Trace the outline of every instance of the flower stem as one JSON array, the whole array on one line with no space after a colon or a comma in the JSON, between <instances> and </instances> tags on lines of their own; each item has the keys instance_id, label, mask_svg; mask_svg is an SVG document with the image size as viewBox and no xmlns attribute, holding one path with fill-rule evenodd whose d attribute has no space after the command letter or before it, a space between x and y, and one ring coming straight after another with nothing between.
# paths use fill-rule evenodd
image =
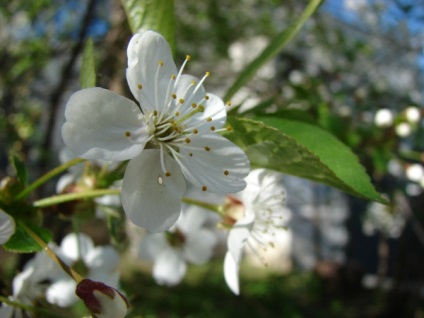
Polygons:
<instances>
[{"instance_id":1,"label":"flower stem","mask_svg":"<svg viewBox=\"0 0 424 318\"><path fill-rule=\"evenodd\" d=\"M55 176L65 171L70 167L83 162L85 161L85 159L77 158L75 158L59 166L48 172L35 181L26 188L15 197L15 201L19 201L25 199L30 193L43 184Z\"/></svg>"},{"instance_id":2,"label":"flower stem","mask_svg":"<svg viewBox=\"0 0 424 318\"><path fill-rule=\"evenodd\" d=\"M216 205L201 201L190 198L185 197L181 200L186 203L191 204L207 209L216 213L221 216L223 215L222 206L220 205Z\"/></svg>"},{"instance_id":3,"label":"flower stem","mask_svg":"<svg viewBox=\"0 0 424 318\"><path fill-rule=\"evenodd\" d=\"M38 243L52 260L57 264L72 278L78 283L84 278L76 272L65 263L61 258L57 256L53 250L48 246L40 236L33 231L27 226L24 223L20 222L20 226L30 235L32 239Z\"/></svg>"},{"instance_id":4,"label":"flower stem","mask_svg":"<svg viewBox=\"0 0 424 318\"><path fill-rule=\"evenodd\" d=\"M38 200L33 203L33 206L38 208L45 207L57 204L75 200L91 198L106 195L118 195L121 191L117 189L99 189L78 193L72 193L52 196Z\"/></svg>"},{"instance_id":5,"label":"flower stem","mask_svg":"<svg viewBox=\"0 0 424 318\"><path fill-rule=\"evenodd\" d=\"M24 310L28 312L32 312L40 314L42 313L44 318L45 317L57 317L57 313L53 313L45 309L38 307L24 304L20 302L12 300L8 298L1 296L0 297L0 302L4 303L10 306Z\"/></svg>"}]
</instances>

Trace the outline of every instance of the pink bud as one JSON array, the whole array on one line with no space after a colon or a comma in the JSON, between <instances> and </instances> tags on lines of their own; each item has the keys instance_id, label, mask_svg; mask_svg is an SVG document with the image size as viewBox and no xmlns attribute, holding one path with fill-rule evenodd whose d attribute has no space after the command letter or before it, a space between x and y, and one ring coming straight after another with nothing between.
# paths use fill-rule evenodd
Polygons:
<instances>
[{"instance_id":1,"label":"pink bud","mask_svg":"<svg viewBox=\"0 0 424 318\"><path fill-rule=\"evenodd\" d=\"M117 290L101 282L98 282L87 279L83 279L76 287L76 294L82 299L89 310L99 318L124 318L129 307L129 302L125 296Z\"/></svg>"}]
</instances>

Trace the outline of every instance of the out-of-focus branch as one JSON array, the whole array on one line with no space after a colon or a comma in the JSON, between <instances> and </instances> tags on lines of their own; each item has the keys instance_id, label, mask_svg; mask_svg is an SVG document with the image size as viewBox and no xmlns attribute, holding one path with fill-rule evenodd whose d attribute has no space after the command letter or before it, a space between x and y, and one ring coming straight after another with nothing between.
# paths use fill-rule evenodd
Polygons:
<instances>
[{"instance_id":1,"label":"out-of-focus branch","mask_svg":"<svg viewBox=\"0 0 424 318\"><path fill-rule=\"evenodd\" d=\"M72 77L71 74L78 57L81 54L90 24L93 19L97 0L89 0L86 11L82 20L81 27L77 41L72 50L68 61L65 65L61 73L61 79L51 95L49 99L47 125L45 132L45 136L42 145L43 152L40 167L41 173L44 171L48 162L47 157L49 154L51 149L53 132L55 127L55 123L61 99L69 82Z\"/></svg>"}]
</instances>

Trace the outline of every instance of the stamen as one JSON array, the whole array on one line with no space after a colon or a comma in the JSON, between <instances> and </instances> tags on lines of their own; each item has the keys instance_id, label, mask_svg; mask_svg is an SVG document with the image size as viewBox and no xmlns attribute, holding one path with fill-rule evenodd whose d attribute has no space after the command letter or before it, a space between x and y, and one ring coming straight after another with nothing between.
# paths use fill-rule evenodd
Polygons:
<instances>
[{"instance_id":1,"label":"stamen","mask_svg":"<svg viewBox=\"0 0 424 318\"><path fill-rule=\"evenodd\" d=\"M202 191L207 191L207 187L206 186L202 186Z\"/></svg>"},{"instance_id":2,"label":"stamen","mask_svg":"<svg viewBox=\"0 0 424 318\"><path fill-rule=\"evenodd\" d=\"M228 176L229 175L229 171L227 170L225 170L224 173L224 175Z\"/></svg>"}]
</instances>

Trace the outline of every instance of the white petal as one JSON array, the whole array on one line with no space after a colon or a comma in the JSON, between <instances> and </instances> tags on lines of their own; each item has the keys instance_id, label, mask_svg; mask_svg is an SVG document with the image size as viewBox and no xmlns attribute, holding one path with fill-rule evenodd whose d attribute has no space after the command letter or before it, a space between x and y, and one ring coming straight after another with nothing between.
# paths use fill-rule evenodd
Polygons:
<instances>
[{"instance_id":1,"label":"white petal","mask_svg":"<svg viewBox=\"0 0 424 318\"><path fill-rule=\"evenodd\" d=\"M160 253L164 250L169 247L169 245L166 240L164 233L152 233L154 234L149 234L145 236L142 240L138 253L138 257L142 259L149 260L153 260L157 258Z\"/></svg>"},{"instance_id":2,"label":"white petal","mask_svg":"<svg viewBox=\"0 0 424 318\"><path fill-rule=\"evenodd\" d=\"M121 161L130 159L136 156L143 150L147 136L147 128L142 119L141 111L135 103L128 99L112 92L101 88L87 88L79 91L73 94L67 103L65 113L66 121L62 128L62 136L65 143L77 156L87 159L99 159L113 161ZM140 136L136 143L131 137L126 137L129 133L132 137Z\"/></svg>"},{"instance_id":3,"label":"white petal","mask_svg":"<svg viewBox=\"0 0 424 318\"><path fill-rule=\"evenodd\" d=\"M253 225L254 216L248 215L248 216L238 221L229 232L227 242L228 251L236 261L241 259L245 244L251 234L251 232Z\"/></svg>"},{"instance_id":4,"label":"white petal","mask_svg":"<svg viewBox=\"0 0 424 318\"><path fill-rule=\"evenodd\" d=\"M182 156L179 159L181 164L181 168L185 176L193 185L199 189L206 185L208 191L215 193L232 193L242 191L246 185L244 179L249 172L250 163L244 152L237 146L225 138L217 134L205 134L191 137L191 141L186 147L182 146L181 151Z\"/></svg>"},{"instance_id":5,"label":"white petal","mask_svg":"<svg viewBox=\"0 0 424 318\"><path fill-rule=\"evenodd\" d=\"M192 126L196 126L196 127L200 133L212 132L220 128L225 124L227 115L223 101L217 96L208 92L208 100L200 102L205 108L204 112L200 112L192 117L185 123L188 127Z\"/></svg>"},{"instance_id":6,"label":"white petal","mask_svg":"<svg viewBox=\"0 0 424 318\"><path fill-rule=\"evenodd\" d=\"M239 280L238 276L239 268L239 263L236 263L236 262L231 255L227 252L225 256L224 263L224 277L227 284L234 294L239 295Z\"/></svg>"},{"instance_id":7,"label":"white petal","mask_svg":"<svg viewBox=\"0 0 424 318\"><path fill-rule=\"evenodd\" d=\"M111 246L103 246L101 247L95 247L88 252L84 257L84 261L87 266L92 270L97 270L108 271L112 272L116 270L119 264L120 256L118 252Z\"/></svg>"},{"instance_id":8,"label":"white petal","mask_svg":"<svg viewBox=\"0 0 424 318\"><path fill-rule=\"evenodd\" d=\"M61 307L66 307L70 306L75 303L78 299L75 293L76 286L76 282L69 278L70 279L61 280L54 283L46 290L46 298L49 303L57 305Z\"/></svg>"},{"instance_id":9,"label":"white petal","mask_svg":"<svg viewBox=\"0 0 424 318\"><path fill-rule=\"evenodd\" d=\"M216 234L212 231L207 229L198 229L194 234L193 232L187 237L186 245L184 251L184 255L187 260L194 264L198 265L203 264L207 261L212 257L213 250L218 241Z\"/></svg>"},{"instance_id":10,"label":"white petal","mask_svg":"<svg viewBox=\"0 0 424 318\"><path fill-rule=\"evenodd\" d=\"M142 108L145 112L155 110L161 110L166 101L170 99L170 94L175 92L171 91L167 97L166 94L172 75L177 75L177 70L172 57L171 49L165 38L161 35L152 31L145 31L147 32L135 34L130 41L127 49L128 61L128 66L126 74L128 84L133 95L139 101ZM158 66L161 61L164 66Z\"/></svg>"},{"instance_id":11,"label":"white petal","mask_svg":"<svg viewBox=\"0 0 424 318\"><path fill-rule=\"evenodd\" d=\"M60 248L62 253L67 257L75 261L84 257L88 252L94 248L94 244L91 238L85 234L81 233L77 235L76 233L70 233L64 237L61 243Z\"/></svg>"},{"instance_id":12,"label":"white petal","mask_svg":"<svg viewBox=\"0 0 424 318\"><path fill-rule=\"evenodd\" d=\"M14 233L15 231L15 222L13 218L4 212L4 211L0 210L0 244L5 244Z\"/></svg>"},{"instance_id":13,"label":"white petal","mask_svg":"<svg viewBox=\"0 0 424 318\"><path fill-rule=\"evenodd\" d=\"M140 155L129 162L124 177L122 189L122 202L124 210L131 221L137 225L145 228L151 232L161 232L171 227L177 220L181 210L181 201L186 189L185 179L176 161L167 155L164 155L164 164L166 168L172 175L166 176L161 167L160 150L155 150L145 149Z\"/></svg>"},{"instance_id":14,"label":"white petal","mask_svg":"<svg viewBox=\"0 0 424 318\"><path fill-rule=\"evenodd\" d=\"M165 285L175 285L179 283L183 278L186 272L187 267L181 253L170 248L168 248L160 254L158 258L155 261L153 269L153 276L155 280L158 284Z\"/></svg>"},{"instance_id":15,"label":"white petal","mask_svg":"<svg viewBox=\"0 0 424 318\"><path fill-rule=\"evenodd\" d=\"M177 222L177 226L182 232L187 233L193 233L200 229L207 219L208 215L207 211L206 211L199 207L191 204L182 204L182 212Z\"/></svg>"}]
</instances>

